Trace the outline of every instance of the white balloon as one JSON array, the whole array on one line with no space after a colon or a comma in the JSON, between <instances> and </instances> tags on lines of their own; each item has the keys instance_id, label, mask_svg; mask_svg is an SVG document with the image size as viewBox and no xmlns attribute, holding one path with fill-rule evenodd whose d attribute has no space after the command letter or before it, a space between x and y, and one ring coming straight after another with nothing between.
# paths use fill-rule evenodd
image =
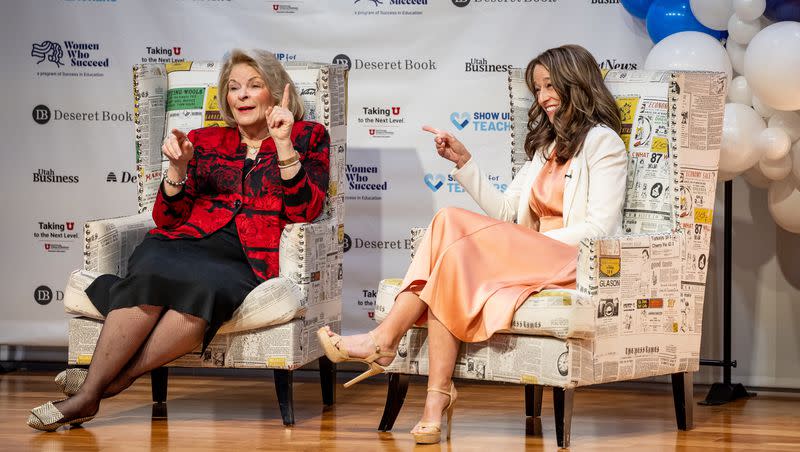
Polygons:
<instances>
[{"instance_id":1,"label":"white balloon","mask_svg":"<svg viewBox=\"0 0 800 452\"><path fill-rule=\"evenodd\" d=\"M768 178L774 181L780 181L787 177L792 171L792 161L791 156L787 154L784 157L777 160L768 160L764 158L761 159L758 164L760 171Z\"/></svg>"},{"instance_id":2,"label":"white balloon","mask_svg":"<svg viewBox=\"0 0 800 452\"><path fill-rule=\"evenodd\" d=\"M756 141L756 146L761 156L762 161L775 161L783 159L789 152L791 145L791 141L788 134L782 128L772 127L768 127L760 132Z\"/></svg>"},{"instance_id":3,"label":"white balloon","mask_svg":"<svg viewBox=\"0 0 800 452\"><path fill-rule=\"evenodd\" d=\"M653 47L648 55L644 66L646 70L689 70L722 72L726 73L730 82L732 75L732 69L729 57L725 49L718 40L704 33L693 31L686 31L673 34L663 39Z\"/></svg>"},{"instance_id":4,"label":"white balloon","mask_svg":"<svg viewBox=\"0 0 800 452\"><path fill-rule=\"evenodd\" d=\"M752 103L752 92L748 86L746 78L740 75L741 76L734 77L728 89L728 98L730 102L742 104L750 106Z\"/></svg>"},{"instance_id":5,"label":"white balloon","mask_svg":"<svg viewBox=\"0 0 800 452\"><path fill-rule=\"evenodd\" d=\"M690 0L690 4L691 10L694 16L700 23L709 28L716 30L723 30L727 29L728 21L733 12L733 7L732 0Z\"/></svg>"},{"instance_id":6,"label":"white balloon","mask_svg":"<svg viewBox=\"0 0 800 452\"><path fill-rule=\"evenodd\" d=\"M782 21L766 27L753 38L746 50L744 61L744 73L752 90L756 96L766 104L775 109L785 111L800 110L800 22Z\"/></svg>"},{"instance_id":7,"label":"white balloon","mask_svg":"<svg viewBox=\"0 0 800 452\"><path fill-rule=\"evenodd\" d=\"M798 141L800 138L800 115L794 112L779 111L776 112L769 118L768 127L773 128L782 128L787 134L792 142Z\"/></svg>"},{"instance_id":8,"label":"white balloon","mask_svg":"<svg viewBox=\"0 0 800 452\"><path fill-rule=\"evenodd\" d=\"M751 102L754 109L757 112L764 118L768 118L775 114L777 111L763 102L762 103L761 99L754 95Z\"/></svg>"},{"instance_id":9,"label":"white balloon","mask_svg":"<svg viewBox=\"0 0 800 452\"><path fill-rule=\"evenodd\" d=\"M789 177L780 181L772 183L769 188L768 195L768 208L775 222L782 228L793 233L800 233L800 191L798 191L797 183L793 178Z\"/></svg>"},{"instance_id":10,"label":"white balloon","mask_svg":"<svg viewBox=\"0 0 800 452\"><path fill-rule=\"evenodd\" d=\"M746 45L740 44L730 39L728 39L726 43L726 50L730 58L732 67L737 73L742 74L744 73L744 57L746 49Z\"/></svg>"},{"instance_id":11,"label":"white balloon","mask_svg":"<svg viewBox=\"0 0 800 452\"><path fill-rule=\"evenodd\" d=\"M729 174L739 174L756 164L761 156L756 146L756 139L761 131L766 127L762 118L752 108L741 104L729 103L725 105L719 167L721 172Z\"/></svg>"},{"instance_id":12,"label":"white balloon","mask_svg":"<svg viewBox=\"0 0 800 452\"><path fill-rule=\"evenodd\" d=\"M750 21L757 19L764 13L766 6L766 0L733 0L733 7L736 15L743 20Z\"/></svg>"},{"instance_id":13,"label":"white balloon","mask_svg":"<svg viewBox=\"0 0 800 452\"><path fill-rule=\"evenodd\" d=\"M764 189L768 188L772 181L772 180L766 177L761 171L759 165L755 165L743 173L742 172L742 177L752 186L757 188Z\"/></svg>"},{"instance_id":14,"label":"white balloon","mask_svg":"<svg viewBox=\"0 0 800 452\"><path fill-rule=\"evenodd\" d=\"M759 19L748 21L743 20L735 14L732 14L728 23L728 27L729 39L733 40L742 45L747 45L758 32L762 29L763 25Z\"/></svg>"},{"instance_id":15,"label":"white balloon","mask_svg":"<svg viewBox=\"0 0 800 452\"><path fill-rule=\"evenodd\" d=\"M792 172L794 176L797 180L800 180L800 141L797 141L792 147L790 151L792 158L793 163Z\"/></svg>"}]
</instances>

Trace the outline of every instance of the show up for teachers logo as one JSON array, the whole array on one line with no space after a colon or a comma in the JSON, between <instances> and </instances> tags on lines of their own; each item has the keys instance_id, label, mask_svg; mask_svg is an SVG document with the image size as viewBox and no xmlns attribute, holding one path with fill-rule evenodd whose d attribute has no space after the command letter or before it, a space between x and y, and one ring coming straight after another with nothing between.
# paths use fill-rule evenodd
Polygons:
<instances>
[{"instance_id":1,"label":"show up for teachers logo","mask_svg":"<svg viewBox=\"0 0 800 452\"><path fill-rule=\"evenodd\" d=\"M61 77L103 77L111 64L110 58L103 51L100 43L92 42L80 42L68 40L62 41L46 41L32 43L30 56L34 58L37 71L36 75L40 77L56 76Z\"/></svg>"}]
</instances>

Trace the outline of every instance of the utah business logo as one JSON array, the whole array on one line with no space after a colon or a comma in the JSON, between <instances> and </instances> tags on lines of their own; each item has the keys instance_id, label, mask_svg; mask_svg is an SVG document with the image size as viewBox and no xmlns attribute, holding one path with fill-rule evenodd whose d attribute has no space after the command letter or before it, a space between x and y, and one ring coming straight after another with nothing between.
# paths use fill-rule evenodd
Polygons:
<instances>
[{"instance_id":1,"label":"utah business logo","mask_svg":"<svg viewBox=\"0 0 800 452\"><path fill-rule=\"evenodd\" d=\"M464 130L470 124L472 124L471 130L479 132L502 132L511 130L511 116L510 112L498 112L487 111L483 112L455 112L451 113L450 118L451 123L459 130Z\"/></svg>"}]
</instances>

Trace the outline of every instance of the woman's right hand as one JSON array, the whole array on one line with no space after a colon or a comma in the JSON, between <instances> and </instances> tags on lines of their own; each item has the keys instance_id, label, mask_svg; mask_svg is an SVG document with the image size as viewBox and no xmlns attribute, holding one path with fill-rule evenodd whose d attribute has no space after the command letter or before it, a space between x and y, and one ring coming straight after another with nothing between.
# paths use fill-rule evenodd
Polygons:
<instances>
[{"instance_id":1,"label":"woman's right hand","mask_svg":"<svg viewBox=\"0 0 800 452\"><path fill-rule=\"evenodd\" d=\"M425 125L421 130L435 134L434 140L437 151L440 156L455 163L456 167L460 168L470 160L471 155L464 145L451 133L437 129L431 126Z\"/></svg>"},{"instance_id":2,"label":"woman's right hand","mask_svg":"<svg viewBox=\"0 0 800 452\"><path fill-rule=\"evenodd\" d=\"M169 159L171 166L185 175L186 169L190 160L192 159L194 153L194 149L192 144L184 133L177 129L173 129L168 137L164 141L162 147L162 153Z\"/></svg>"}]
</instances>

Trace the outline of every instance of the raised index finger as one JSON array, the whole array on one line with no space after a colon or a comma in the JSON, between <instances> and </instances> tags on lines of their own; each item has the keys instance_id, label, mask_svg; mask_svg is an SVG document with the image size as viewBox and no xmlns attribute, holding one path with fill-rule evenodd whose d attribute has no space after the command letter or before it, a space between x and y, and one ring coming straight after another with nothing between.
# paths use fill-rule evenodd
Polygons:
<instances>
[{"instance_id":1,"label":"raised index finger","mask_svg":"<svg viewBox=\"0 0 800 452\"><path fill-rule=\"evenodd\" d=\"M185 140L187 139L187 135L178 129L172 129L171 133L175 136L179 143L180 144Z\"/></svg>"},{"instance_id":2,"label":"raised index finger","mask_svg":"<svg viewBox=\"0 0 800 452\"><path fill-rule=\"evenodd\" d=\"M283 108L287 108L288 110L289 104L289 99L291 86L288 82L285 86L283 96L281 102L281 107Z\"/></svg>"}]
</instances>

